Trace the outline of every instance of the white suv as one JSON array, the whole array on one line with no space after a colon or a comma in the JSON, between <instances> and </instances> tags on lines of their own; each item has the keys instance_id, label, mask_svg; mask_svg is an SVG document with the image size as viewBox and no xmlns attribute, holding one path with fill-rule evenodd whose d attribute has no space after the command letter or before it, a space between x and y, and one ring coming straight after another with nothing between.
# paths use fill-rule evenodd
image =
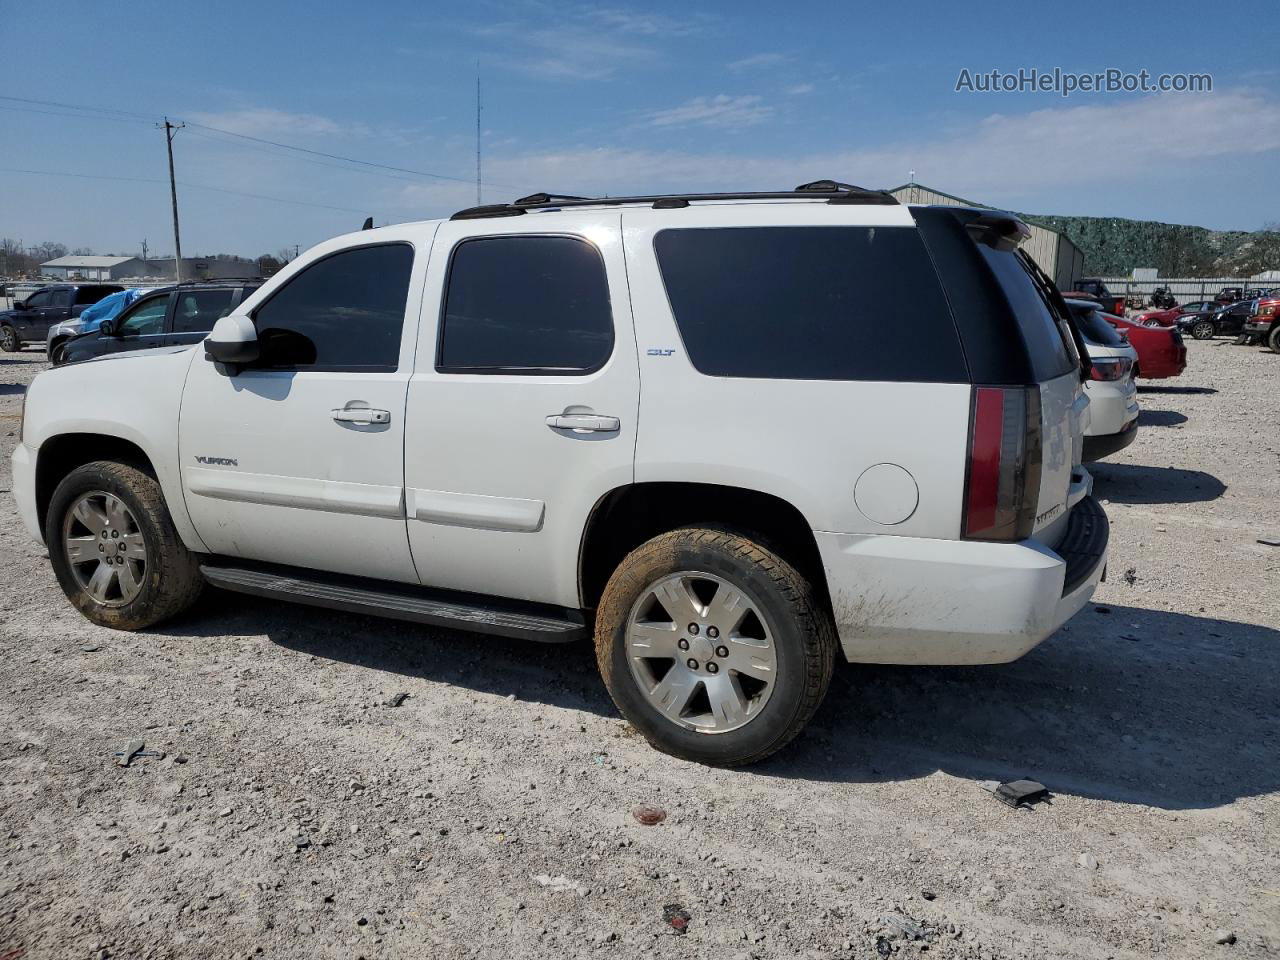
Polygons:
<instances>
[{"instance_id":1,"label":"white suv","mask_svg":"<svg viewBox=\"0 0 1280 960\"><path fill-rule=\"evenodd\" d=\"M709 764L747 763L767 756L796 736L823 699L836 661L971 665L1011 661L1039 643L1084 605L1104 572L1108 526L1080 463L1087 363L1061 295L1017 248L1029 231L1012 216L979 210L901 206L889 195L824 180L782 193L588 200L544 195L336 238L301 256L217 324L203 346L136 351L42 372L27 393L22 441L14 455L14 489L26 526L45 543L64 593L96 624L143 629L188 607L205 581L226 589L488 633L559 642L594 635L601 675L621 713L661 750Z\"/></svg>"}]
</instances>

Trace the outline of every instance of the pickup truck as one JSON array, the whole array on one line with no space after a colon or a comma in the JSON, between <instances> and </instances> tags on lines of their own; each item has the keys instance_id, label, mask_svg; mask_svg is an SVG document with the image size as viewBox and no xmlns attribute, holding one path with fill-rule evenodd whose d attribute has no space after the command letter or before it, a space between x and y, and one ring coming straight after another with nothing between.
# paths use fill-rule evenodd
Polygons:
<instances>
[{"instance_id":1,"label":"pickup truck","mask_svg":"<svg viewBox=\"0 0 1280 960\"><path fill-rule=\"evenodd\" d=\"M17 352L26 343L46 341L50 328L54 325L79 316L85 309L111 294L123 290L123 286L107 284L57 284L44 287L27 297L25 301L18 301L12 310L0 312L0 351Z\"/></svg>"},{"instance_id":2,"label":"pickup truck","mask_svg":"<svg viewBox=\"0 0 1280 960\"><path fill-rule=\"evenodd\" d=\"M1113 294L1106 285L1104 281L1098 278L1083 278L1077 282L1073 291L1064 293L1064 297L1069 298L1075 297L1094 300L1101 304L1103 311L1118 316L1124 316L1126 308L1126 297Z\"/></svg>"},{"instance_id":3,"label":"pickup truck","mask_svg":"<svg viewBox=\"0 0 1280 960\"><path fill-rule=\"evenodd\" d=\"M1276 353L1280 353L1280 297L1272 296L1257 301L1253 313L1248 319L1243 328L1243 336L1263 343Z\"/></svg>"}]
</instances>

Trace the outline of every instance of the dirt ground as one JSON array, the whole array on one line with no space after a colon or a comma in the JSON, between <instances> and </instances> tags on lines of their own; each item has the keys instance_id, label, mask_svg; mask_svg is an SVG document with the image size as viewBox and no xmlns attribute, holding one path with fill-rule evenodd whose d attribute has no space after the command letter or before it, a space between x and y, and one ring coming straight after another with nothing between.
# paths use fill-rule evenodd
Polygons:
<instances>
[{"instance_id":1,"label":"dirt ground","mask_svg":"<svg viewBox=\"0 0 1280 960\"><path fill-rule=\"evenodd\" d=\"M1280 533L1280 357L1223 340L1190 343L1190 368L1181 378L1145 388L1138 442L1094 471L1113 529L1109 578L1087 609L1019 663L985 668L840 667L830 696L807 734L767 764L736 772L707 769L655 753L620 720L598 681L588 646L550 647L424 629L209 591L191 615L145 634L116 633L89 625L62 598L43 552L21 529L8 488L21 391L44 362L35 349L0 360L0 957L618 957L794 958L1259 957L1280 953L1280 549L1256 542ZM1028 775L1053 790L1053 803L1015 813L978 785ZM136 738L168 756L116 767L111 755ZM642 827L631 813L641 803L664 808L665 822Z\"/></svg>"}]
</instances>

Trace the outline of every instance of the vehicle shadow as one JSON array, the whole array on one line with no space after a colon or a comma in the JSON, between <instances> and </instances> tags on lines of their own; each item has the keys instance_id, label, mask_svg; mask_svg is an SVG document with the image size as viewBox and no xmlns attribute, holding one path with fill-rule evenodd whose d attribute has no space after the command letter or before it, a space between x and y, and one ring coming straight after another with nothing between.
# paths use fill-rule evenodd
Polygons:
<instances>
[{"instance_id":1,"label":"vehicle shadow","mask_svg":"<svg viewBox=\"0 0 1280 960\"><path fill-rule=\"evenodd\" d=\"M1173 426L1188 422L1188 416L1177 411L1167 410L1141 409L1138 420L1139 426Z\"/></svg>"},{"instance_id":2,"label":"vehicle shadow","mask_svg":"<svg viewBox=\"0 0 1280 960\"><path fill-rule=\"evenodd\" d=\"M1140 393L1161 394L1217 394L1218 390L1212 387L1190 386L1157 386L1140 384L1136 387Z\"/></svg>"},{"instance_id":3,"label":"vehicle shadow","mask_svg":"<svg viewBox=\"0 0 1280 960\"><path fill-rule=\"evenodd\" d=\"M838 781L901 781L941 772L978 781L1032 777L1054 792L1169 809L1207 808L1280 790L1280 719L1274 693L1280 674L1280 631L1260 626L1133 607L1090 605L1063 629L1017 663L996 666L935 668L843 665L838 671L831 692L802 744L754 769L761 774ZM975 804L985 796L975 788Z\"/></svg>"},{"instance_id":4,"label":"vehicle shadow","mask_svg":"<svg viewBox=\"0 0 1280 960\"><path fill-rule=\"evenodd\" d=\"M0 384L0 395L9 395L24 394L27 390L27 385L23 384Z\"/></svg>"},{"instance_id":5,"label":"vehicle shadow","mask_svg":"<svg viewBox=\"0 0 1280 960\"><path fill-rule=\"evenodd\" d=\"M1203 471L1119 463L1095 462L1087 466L1094 479L1094 494L1096 498L1130 504L1156 504L1203 502L1221 498L1227 487L1216 477Z\"/></svg>"},{"instance_id":6,"label":"vehicle shadow","mask_svg":"<svg viewBox=\"0 0 1280 960\"><path fill-rule=\"evenodd\" d=\"M973 780L1039 779L1054 792L1169 809L1205 808L1280 790L1280 720L1273 699L1280 677L1280 632L1266 627L1133 607L1090 605L1058 633L1016 663L978 667L898 667L838 664L830 693L806 732L792 745L742 775L847 782L904 781L926 777L938 771ZM193 637L265 633L271 641L291 651L386 673L392 691L399 677L446 682L466 689L610 717L618 715L601 682L590 643L547 645L388 621L211 591L195 610L165 631ZM985 797L975 785L975 803Z\"/></svg>"}]
</instances>

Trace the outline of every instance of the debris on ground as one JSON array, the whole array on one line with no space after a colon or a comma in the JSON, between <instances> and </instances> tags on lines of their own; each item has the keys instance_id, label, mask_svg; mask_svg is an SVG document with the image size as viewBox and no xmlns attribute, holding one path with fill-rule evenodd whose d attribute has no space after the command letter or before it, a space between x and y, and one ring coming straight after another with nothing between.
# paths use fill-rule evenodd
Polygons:
<instances>
[{"instance_id":1,"label":"debris on ground","mask_svg":"<svg viewBox=\"0 0 1280 960\"><path fill-rule=\"evenodd\" d=\"M686 934L688 925L693 916L678 903L674 903L663 906L663 918L679 935Z\"/></svg>"},{"instance_id":2,"label":"debris on ground","mask_svg":"<svg viewBox=\"0 0 1280 960\"><path fill-rule=\"evenodd\" d=\"M1276 547L1280 547L1280 538L1259 538L1257 542L1263 545Z\"/></svg>"},{"instance_id":3,"label":"debris on ground","mask_svg":"<svg viewBox=\"0 0 1280 960\"><path fill-rule=\"evenodd\" d=\"M882 923L891 930L893 934L903 939L915 941L926 939L927 931L923 924L907 916L897 913L892 913L882 917Z\"/></svg>"},{"instance_id":4,"label":"debris on ground","mask_svg":"<svg viewBox=\"0 0 1280 960\"><path fill-rule=\"evenodd\" d=\"M166 754L162 751L146 751L144 741L136 740L128 743L123 751L116 752L112 755L117 758L116 763L122 767L128 767L134 759L141 757L148 757L162 760Z\"/></svg>"},{"instance_id":5,"label":"debris on ground","mask_svg":"<svg viewBox=\"0 0 1280 960\"><path fill-rule=\"evenodd\" d=\"M386 700L384 705L391 708L395 708L401 706L409 696L407 692L398 692Z\"/></svg>"},{"instance_id":6,"label":"debris on ground","mask_svg":"<svg viewBox=\"0 0 1280 960\"><path fill-rule=\"evenodd\" d=\"M1233 932L1223 929L1219 929L1215 934L1215 943L1219 945L1230 945L1235 943L1237 938Z\"/></svg>"},{"instance_id":7,"label":"debris on ground","mask_svg":"<svg viewBox=\"0 0 1280 960\"><path fill-rule=\"evenodd\" d=\"M1080 854L1077 860L1078 864L1082 867L1089 870L1095 870L1099 869L1099 862L1095 856L1088 852Z\"/></svg>"},{"instance_id":8,"label":"debris on ground","mask_svg":"<svg viewBox=\"0 0 1280 960\"><path fill-rule=\"evenodd\" d=\"M660 824L665 820L667 815L665 810L659 807L645 804L638 806L632 810L632 815L635 820L642 825L647 826L652 826Z\"/></svg>"},{"instance_id":9,"label":"debris on ground","mask_svg":"<svg viewBox=\"0 0 1280 960\"><path fill-rule=\"evenodd\" d=\"M1130 567L1124 572L1123 577L1124 582L1130 586L1134 586L1137 580L1136 568Z\"/></svg>"},{"instance_id":10,"label":"debris on ground","mask_svg":"<svg viewBox=\"0 0 1280 960\"><path fill-rule=\"evenodd\" d=\"M99 651L101 649L99 645L95 644L86 644L81 646L82 652L90 653Z\"/></svg>"},{"instance_id":11,"label":"debris on ground","mask_svg":"<svg viewBox=\"0 0 1280 960\"><path fill-rule=\"evenodd\" d=\"M538 884L557 892L573 892L580 896L585 896L589 893L589 889L571 878L561 875L553 876L545 874L536 874L531 877Z\"/></svg>"},{"instance_id":12,"label":"debris on ground","mask_svg":"<svg viewBox=\"0 0 1280 960\"><path fill-rule=\"evenodd\" d=\"M1026 778L1005 782L987 781L980 785L1008 807L1029 806L1041 801L1047 801L1051 798L1048 790L1043 784Z\"/></svg>"}]
</instances>

